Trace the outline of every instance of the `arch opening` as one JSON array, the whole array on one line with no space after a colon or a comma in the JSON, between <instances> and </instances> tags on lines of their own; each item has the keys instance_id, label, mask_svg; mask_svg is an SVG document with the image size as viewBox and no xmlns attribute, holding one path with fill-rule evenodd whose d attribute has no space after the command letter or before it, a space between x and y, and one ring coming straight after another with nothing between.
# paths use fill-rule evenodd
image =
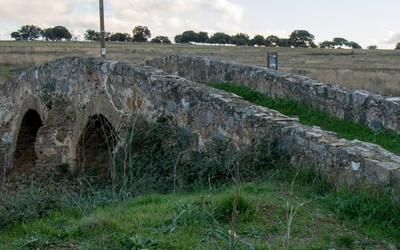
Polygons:
<instances>
[{"instance_id":1,"label":"arch opening","mask_svg":"<svg viewBox=\"0 0 400 250\"><path fill-rule=\"evenodd\" d=\"M117 137L114 129L110 122L101 114L98 114L90 117L79 139L76 151L77 169L81 177L86 174L93 176L96 176L103 179L107 177L108 171L113 162L113 151L117 141Z\"/></svg>"},{"instance_id":2,"label":"arch opening","mask_svg":"<svg viewBox=\"0 0 400 250\"><path fill-rule=\"evenodd\" d=\"M36 161L38 159L37 155L35 151L35 144L37 133L39 129L42 125L42 121L40 115L34 109L29 109L23 116L18 135L15 150L14 152L13 169L21 173L21 174L26 171L31 170L35 167Z\"/></svg>"}]
</instances>

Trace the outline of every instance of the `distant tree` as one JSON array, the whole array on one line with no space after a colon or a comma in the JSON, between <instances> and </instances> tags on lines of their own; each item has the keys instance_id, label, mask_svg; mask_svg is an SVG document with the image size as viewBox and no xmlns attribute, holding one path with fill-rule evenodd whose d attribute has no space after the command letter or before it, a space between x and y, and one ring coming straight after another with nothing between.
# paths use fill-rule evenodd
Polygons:
<instances>
[{"instance_id":1,"label":"distant tree","mask_svg":"<svg viewBox=\"0 0 400 250\"><path fill-rule=\"evenodd\" d=\"M334 42L326 40L326 41L319 43L319 47L322 48L334 49L335 47Z\"/></svg>"},{"instance_id":2,"label":"distant tree","mask_svg":"<svg viewBox=\"0 0 400 250\"><path fill-rule=\"evenodd\" d=\"M232 43L232 39L231 36L226 34L222 32L216 32L210 37L209 42L215 44L230 44Z\"/></svg>"},{"instance_id":3,"label":"distant tree","mask_svg":"<svg viewBox=\"0 0 400 250\"><path fill-rule=\"evenodd\" d=\"M19 32L15 31L11 33L11 38L13 38L18 41L21 40L22 40L22 38Z\"/></svg>"},{"instance_id":4,"label":"distant tree","mask_svg":"<svg viewBox=\"0 0 400 250\"><path fill-rule=\"evenodd\" d=\"M37 26L33 25L23 25L19 31L18 29L18 32L20 35L21 40L36 40L40 37L42 33L42 29Z\"/></svg>"},{"instance_id":5,"label":"distant tree","mask_svg":"<svg viewBox=\"0 0 400 250\"><path fill-rule=\"evenodd\" d=\"M123 37L125 37L125 41L130 42L128 41L132 41L132 37L131 34L127 33L122 33Z\"/></svg>"},{"instance_id":6,"label":"distant tree","mask_svg":"<svg viewBox=\"0 0 400 250\"><path fill-rule=\"evenodd\" d=\"M294 30L289 37L289 39L291 43L292 46L297 47L312 47L315 36L305 30Z\"/></svg>"},{"instance_id":7,"label":"distant tree","mask_svg":"<svg viewBox=\"0 0 400 250\"><path fill-rule=\"evenodd\" d=\"M64 39L67 40L71 40L72 36L68 29L63 26L56 26L53 28L49 28L42 30L41 36L46 40L56 41L60 41Z\"/></svg>"},{"instance_id":8,"label":"distant tree","mask_svg":"<svg viewBox=\"0 0 400 250\"><path fill-rule=\"evenodd\" d=\"M126 33L122 33L118 32L114 34L110 34L109 36L109 40L112 41L118 41L122 42L129 41L131 38L130 34Z\"/></svg>"},{"instance_id":9,"label":"distant tree","mask_svg":"<svg viewBox=\"0 0 400 250\"><path fill-rule=\"evenodd\" d=\"M151 38L151 33L147 26L136 26L133 30L133 37L132 41L135 42L140 42L140 43L148 41L149 38Z\"/></svg>"},{"instance_id":10,"label":"distant tree","mask_svg":"<svg viewBox=\"0 0 400 250\"><path fill-rule=\"evenodd\" d=\"M291 47L292 45L292 43L290 39L288 38L280 38L278 42L277 46L284 47Z\"/></svg>"},{"instance_id":11,"label":"distant tree","mask_svg":"<svg viewBox=\"0 0 400 250\"><path fill-rule=\"evenodd\" d=\"M207 32L202 32L201 30L198 34L198 42L203 43L208 43L209 37Z\"/></svg>"},{"instance_id":12,"label":"distant tree","mask_svg":"<svg viewBox=\"0 0 400 250\"><path fill-rule=\"evenodd\" d=\"M188 31L184 31L181 36L181 41L179 42L184 43L195 42L199 42L199 34L193 31L194 30L190 30Z\"/></svg>"},{"instance_id":13,"label":"distant tree","mask_svg":"<svg viewBox=\"0 0 400 250\"><path fill-rule=\"evenodd\" d=\"M347 46L354 49L361 49L362 47L357 43L353 41L349 41L346 46Z\"/></svg>"},{"instance_id":14,"label":"distant tree","mask_svg":"<svg viewBox=\"0 0 400 250\"><path fill-rule=\"evenodd\" d=\"M89 29L84 33L84 39L88 41L100 41L100 32L96 32L95 30Z\"/></svg>"},{"instance_id":15,"label":"distant tree","mask_svg":"<svg viewBox=\"0 0 400 250\"><path fill-rule=\"evenodd\" d=\"M280 38L278 38L278 37L274 35L272 35L268 36L265 40L266 42L266 46L277 46L280 42Z\"/></svg>"},{"instance_id":16,"label":"distant tree","mask_svg":"<svg viewBox=\"0 0 400 250\"><path fill-rule=\"evenodd\" d=\"M151 43L160 43L167 44L171 44L171 42L168 38L167 36L158 36L154 38L151 41Z\"/></svg>"},{"instance_id":17,"label":"distant tree","mask_svg":"<svg viewBox=\"0 0 400 250\"><path fill-rule=\"evenodd\" d=\"M261 35L255 35L250 41L250 45L254 46L256 45L261 46L266 45L266 41L264 37Z\"/></svg>"},{"instance_id":18,"label":"distant tree","mask_svg":"<svg viewBox=\"0 0 400 250\"><path fill-rule=\"evenodd\" d=\"M117 41L121 41L122 40L121 35L121 33L114 33L116 34L112 34L110 37L110 41L114 41L113 42Z\"/></svg>"},{"instance_id":19,"label":"distant tree","mask_svg":"<svg viewBox=\"0 0 400 250\"><path fill-rule=\"evenodd\" d=\"M400 42L398 42L395 47L395 50L400 50Z\"/></svg>"},{"instance_id":20,"label":"distant tree","mask_svg":"<svg viewBox=\"0 0 400 250\"><path fill-rule=\"evenodd\" d=\"M334 37L332 41L334 46L338 46L340 48L344 45L346 45L347 47L348 41L346 39L339 37Z\"/></svg>"},{"instance_id":21,"label":"distant tree","mask_svg":"<svg viewBox=\"0 0 400 250\"><path fill-rule=\"evenodd\" d=\"M379 47L376 45L370 45L366 48L369 49L376 49Z\"/></svg>"},{"instance_id":22,"label":"distant tree","mask_svg":"<svg viewBox=\"0 0 400 250\"><path fill-rule=\"evenodd\" d=\"M244 33L237 33L236 35L232 36L232 43L238 45L238 46L242 46L249 45L250 41L250 39L248 35Z\"/></svg>"},{"instance_id":23,"label":"distant tree","mask_svg":"<svg viewBox=\"0 0 400 250\"><path fill-rule=\"evenodd\" d=\"M175 43L181 43L182 37L182 36L180 33L178 36L177 34L174 38Z\"/></svg>"},{"instance_id":24,"label":"distant tree","mask_svg":"<svg viewBox=\"0 0 400 250\"><path fill-rule=\"evenodd\" d=\"M53 28L49 28L42 30L41 36L42 36L44 40L49 41L49 40L51 41L55 40L54 31L53 33Z\"/></svg>"}]
</instances>

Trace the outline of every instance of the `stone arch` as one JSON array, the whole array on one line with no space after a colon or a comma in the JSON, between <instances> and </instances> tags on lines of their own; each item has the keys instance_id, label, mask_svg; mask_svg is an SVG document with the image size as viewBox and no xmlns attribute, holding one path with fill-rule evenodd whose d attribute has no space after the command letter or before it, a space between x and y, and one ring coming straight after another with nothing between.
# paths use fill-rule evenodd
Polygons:
<instances>
[{"instance_id":1,"label":"stone arch","mask_svg":"<svg viewBox=\"0 0 400 250\"><path fill-rule=\"evenodd\" d=\"M13 122L13 129L12 134L18 135L21 124L24 116L28 111L29 110L35 110L43 122L45 119L45 113L43 107L38 98L35 97L31 95L28 95L23 101L21 105L20 106L16 105L18 107L15 111L14 113L16 114L15 118ZM13 140L14 147L17 140L16 135Z\"/></svg>"},{"instance_id":2,"label":"stone arch","mask_svg":"<svg viewBox=\"0 0 400 250\"><path fill-rule=\"evenodd\" d=\"M13 169L21 173L31 170L35 167L35 163L38 158L35 151L35 145L37 133L39 129L42 125L42 120L40 116L36 110L30 109L23 115L22 119L17 136L14 153L13 160Z\"/></svg>"},{"instance_id":3,"label":"stone arch","mask_svg":"<svg viewBox=\"0 0 400 250\"><path fill-rule=\"evenodd\" d=\"M92 151L92 148L87 148L83 147L87 144L88 139L92 139L85 134L91 134L92 136L97 138L95 143L99 144L103 141L112 138L114 146L118 139L118 133L122 125L123 115L111 104L109 100L104 97L95 97L85 105L85 108L80 115L74 125L72 143L69 152L70 166L71 170L78 170L75 168L80 167L79 172L86 165L87 159L83 158L86 154L88 149ZM104 129L102 135L95 131L101 128ZM86 153L81 150L86 148ZM107 148L107 154L109 153Z\"/></svg>"},{"instance_id":4,"label":"stone arch","mask_svg":"<svg viewBox=\"0 0 400 250\"><path fill-rule=\"evenodd\" d=\"M107 177L107 172L113 163L113 154L114 148L117 142L117 137L116 132L110 122L102 114L97 114L88 118L88 121L79 139L76 149L76 158L77 167L81 175L90 172L91 175L95 175L103 179Z\"/></svg>"},{"instance_id":5,"label":"stone arch","mask_svg":"<svg viewBox=\"0 0 400 250\"><path fill-rule=\"evenodd\" d=\"M12 160L10 164L12 171L20 171L32 169L35 165L37 157L35 150L36 135L45 117L42 106L36 97L28 95L23 101L21 106L15 111L16 115L11 129L14 136L12 140L12 146L11 150Z\"/></svg>"}]
</instances>

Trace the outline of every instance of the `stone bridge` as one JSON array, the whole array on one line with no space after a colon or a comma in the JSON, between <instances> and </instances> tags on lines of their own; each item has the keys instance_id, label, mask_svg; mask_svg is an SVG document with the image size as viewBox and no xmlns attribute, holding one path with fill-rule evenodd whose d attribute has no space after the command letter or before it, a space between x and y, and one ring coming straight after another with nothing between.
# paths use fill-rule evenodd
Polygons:
<instances>
[{"instance_id":1,"label":"stone bridge","mask_svg":"<svg viewBox=\"0 0 400 250\"><path fill-rule=\"evenodd\" d=\"M363 91L352 91L314 81L304 77L254 66L220 61L213 59L180 55L161 58L146 62L135 64L124 61L117 62L103 59L63 58L24 71L16 78L0 86L0 159L3 163L1 177L10 171L46 171L58 165L67 164L71 170L81 167L90 168L104 165L116 146L123 143L122 131L133 126L133 120L139 115L151 122L162 116L169 116L177 127L192 138L193 147L200 148L211 138L229 141L238 149L266 135L273 137L279 149L289 154L293 163L300 162L325 174L335 184L357 185L364 181L379 185L389 185L396 188L400 187L400 157L372 144L356 141L347 141L339 138L338 134L299 124L297 119L285 116L273 110L254 105L235 95L214 89L203 84L209 82L229 81L233 83L247 85L272 96L286 96L296 99L314 95L322 106L322 99L330 106L329 111L347 119L353 112L358 113L367 106L379 109L377 98ZM384 115L366 115L354 116L357 121L373 126L396 127L395 121L386 121ZM395 110L397 103L381 98L378 103L385 103L383 109ZM310 99L314 107L318 101ZM344 101L344 104L331 105Z\"/></svg>"}]
</instances>

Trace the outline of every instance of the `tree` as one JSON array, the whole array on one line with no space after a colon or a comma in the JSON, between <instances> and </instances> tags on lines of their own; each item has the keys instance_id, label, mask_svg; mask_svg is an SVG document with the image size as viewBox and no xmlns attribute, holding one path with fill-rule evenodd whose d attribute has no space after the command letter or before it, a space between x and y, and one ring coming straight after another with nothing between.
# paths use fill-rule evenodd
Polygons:
<instances>
[{"instance_id":1,"label":"tree","mask_svg":"<svg viewBox=\"0 0 400 250\"><path fill-rule=\"evenodd\" d=\"M17 41L23 40L22 39L22 38L19 32L15 31L11 33L11 38L13 38Z\"/></svg>"},{"instance_id":2,"label":"tree","mask_svg":"<svg viewBox=\"0 0 400 250\"><path fill-rule=\"evenodd\" d=\"M44 40L48 41L51 40L51 41L55 40L54 31L53 33L53 28L49 28L42 30L41 36L42 36Z\"/></svg>"},{"instance_id":3,"label":"tree","mask_svg":"<svg viewBox=\"0 0 400 250\"><path fill-rule=\"evenodd\" d=\"M109 40L112 41L118 41L122 42L129 41L131 38L130 34L126 33L122 33L118 32L114 34L110 34L109 36Z\"/></svg>"},{"instance_id":4,"label":"tree","mask_svg":"<svg viewBox=\"0 0 400 250\"><path fill-rule=\"evenodd\" d=\"M400 50L400 42L398 42L395 47L395 50Z\"/></svg>"},{"instance_id":5,"label":"tree","mask_svg":"<svg viewBox=\"0 0 400 250\"><path fill-rule=\"evenodd\" d=\"M261 35L255 35L253 39L250 40L250 45L254 46L256 45L261 46L266 45L266 41L264 37Z\"/></svg>"},{"instance_id":6,"label":"tree","mask_svg":"<svg viewBox=\"0 0 400 250\"><path fill-rule=\"evenodd\" d=\"M326 40L326 41L319 43L319 47L321 48L334 49L335 47L334 42Z\"/></svg>"},{"instance_id":7,"label":"tree","mask_svg":"<svg viewBox=\"0 0 400 250\"><path fill-rule=\"evenodd\" d=\"M362 47L357 43L353 41L349 41L346 46L350 47L354 49L361 49Z\"/></svg>"},{"instance_id":8,"label":"tree","mask_svg":"<svg viewBox=\"0 0 400 250\"><path fill-rule=\"evenodd\" d=\"M122 37L121 39L121 33L114 33L116 34L112 34L110 37L110 41L121 41Z\"/></svg>"},{"instance_id":9,"label":"tree","mask_svg":"<svg viewBox=\"0 0 400 250\"><path fill-rule=\"evenodd\" d=\"M292 45L291 40L288 38L280 38L278 43L277 46L282 47L291 47Z\"/></svg>"},{"instance_id":10,"label":"tree","mask_svg":"<svg viewBox=\"0 0 400 250\"><path fill-rule=\"evenodd\" d=\"M191 30L183 32L181 36L181 41L179 42L184 43L195 42L199 42L199 34Z\"/></svg>"},{"instance_id":11,"label":"tree","mask_svg":"<svg viewBox=\"0 0 400 250\"><path fill-rule=\"evenodd\" d=\"M86 31L84 35L84 39L88 41L100 41L100 32L96 32L95 30L89 29L87 30Z\"/></svg>"},{"instance_id":12,"label":"tree","mask_svg":"<svg viewBox=\"0 0 400 250\"><path fill-rule=\"evenodd\" d=\"M344 45L348 46L348 41L346 39L339 37L334 37L332 41L334 46L338 46L340 48Z\"/></svg>"},{"instance_id":13,"label":"tree","mask_svg":"<svg viewBox=\"0 0 400 250\"><path fill-rule=\"evenodd\" d=\"M53 28L44 29L41 34L42 37L46 40L56 41L60 41L64 39L67 40L71 40L72 36L68 29L63 26L56 26Z\"/></svg>"},{"instance_id":14,"label":"tree","mask_svg":"<svg viewBox=\"0 0 400 250\"><path fill-rule=\"evenodd\" d=\"M171 42L168 38L167 36L158 36L154 38L151 41L151 43L160 43L167 44L171 44Z\"/></svg>"},{"instance_id":15,"label":"tree","mask_svg":"<svg viewBox=\"0 0 400 250\"><path fill-rule=\"evenodd\" d=\"M55 33L56 40L60 40L59 41L63 39L67 40L71 40L72 36L68 29L66 27L62 26L55 26L53 29L54 35Z\"/></svg>"},{"instance_id":16,"label":"tree","mask_svg":"<svg viewBox=\"0 0 400 250\"><path fill-rule=\"evenodd\" d=\"M216 32L209 38L209 42L211 43L218 44L231 44L232 42L232 37L222 32Z\"/></svg>"},{"instance_id":17,"label":"tree","mask_svg":"<svg viewBox=\"0 0 400 250\"><path fill-rule=\"evenodd\" d=\"M370 45L366 48L369 49L376 49L379 47L376 45Z\"/></svg>"},{"instance_id":18,"label":"tree","mask_svg":"<svg viewBox=\"0 0 400 250\"><path fill-rule=\"evenodd\" d=\"M18 30L19 35L20 33L20 38L23 40L36 40L41 36L42 30L42 29L37 26L33 25L23 25L20 30Z\"/></svg>"},{"instance_id":19,"label":"tree","mask_svg":"<svg viewBox=\"0 0 400 250\"><path fill-rule=\"evenodd\" d=\"M180 35L176 35L174 38L175 43L181 43L182 37L181 33Z\"/></svg>"},{"instance_id":20,"label":"tree","mask_svg":"<svg viewBox=\"0 0 400 250\"><path fill-rule=\"evenodd\" d=\"M248 45L250 43L250 39L248 35L244 33L237 33L236 35L232 37L232 43L237 45L240 46Z\"/></svg>"},{"instance_id":21,"label":"tree","mask_svg":"<svg viewBox=\"0 0 400 250\"><path fill-rule=\"evenodd\" d=\"M130 42L128 41L132 41L132 36L128 33L122 33L123 37L125 37L125 41Z\"/></svg>"},{"instance_id":22,"label":"tree","mask_svg":"<svg viewBox=\"0 0 400 250\"><path fill-rule=\"evenodd\" d=\"M209 39L208 33L207 32L203 32L201 30L198 34L198 42L203 43L207 43Z\"/></svg>"},{"instance_id":23,"label":"tree","mask_svg":"<svg viewBox=\"0 0 400 250\"><path fill-rule=\"evenodd\" d=\"M133 42L141 42L139 43L146 42L150 37L151 39L151 35L150 31L147 26L136 26L133 30Z\"/></svg>"},{"instance_id":24,"label":"tree","mask_svg":"<svg viewBox=\"0 0 400 250\"><path fill-rule=\"evenodd\" d=\"M272 35L268 36L265 40L266 44L266 46L277 46L280 42L280 38L278 38L278 37L274 35Z\"/></svg>"},{"instance_id":25,"label":"tree","mask_svg":"<svg viewBox=\"0 0 400 250\"><path fill-rule=\"evenodd\" d=\"M290 41L292 46L297 47L312 47L315 36L305 30L296 30L292 32L289 38Z\"/></svg>"}]
</instances>

